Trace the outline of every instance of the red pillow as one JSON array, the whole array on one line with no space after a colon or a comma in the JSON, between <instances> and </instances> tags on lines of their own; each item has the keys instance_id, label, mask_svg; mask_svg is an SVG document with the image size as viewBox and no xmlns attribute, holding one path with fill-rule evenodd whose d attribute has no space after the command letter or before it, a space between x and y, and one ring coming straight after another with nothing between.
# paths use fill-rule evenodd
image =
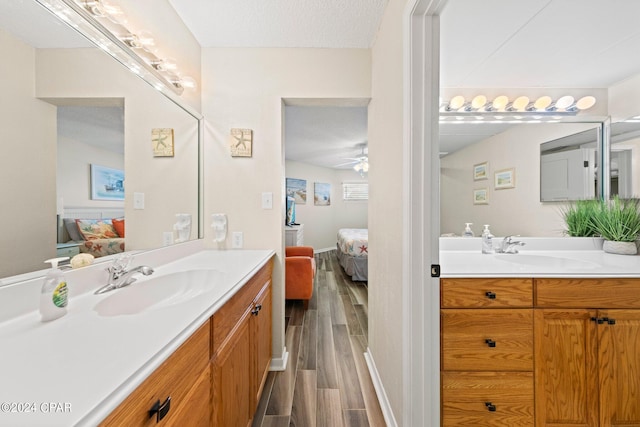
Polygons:
<instances>
[{"instance_id":1,"label":"red pillow","mask_svg":"<svg viewBox=\"0 0 640 427\"><path fill-rule=\"evenodd\" d=\"M112 223L115 230L119 237L124 238L125 236L125 224L124 219L112 219Z\"/></svg>"}]
</instances>

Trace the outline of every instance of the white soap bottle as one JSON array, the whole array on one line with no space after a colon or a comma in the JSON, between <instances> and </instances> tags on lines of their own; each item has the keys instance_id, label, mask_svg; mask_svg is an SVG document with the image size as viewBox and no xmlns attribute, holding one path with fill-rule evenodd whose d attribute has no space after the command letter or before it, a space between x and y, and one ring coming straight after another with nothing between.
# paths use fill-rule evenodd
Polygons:
<instances>
[{"instance_id":1,"label":"white soap bottle","mask_svg":"<svg viewBox=\"0 0 640 427\"><path fill-rule=\"evenodd\" d=\"M465 229L463 233L463 237L474 237L474 234L470 227L473 223L465 223Z\"/></svg>"},{"instance_id":2,"label":"white soap bottle","mask_svg":"<svg viewBox=\"0 0 640 427\"><path fill-rule=\"evenodd\" d=\"M482 253L485 254L490 254L494 252L492 244L492 240L494 236L491 233L489 229L489 225L485 223L484 228L482 235Z\"/></svg>"},{"instance_id":3,"label":"white soap bottle","mask_svg":"<svg viewBox=\"0 0 640 427\"><path fill-rule=\"evenodd\" d=\"M58 267L59 262L69 260L68 256L46 260L45 263L51 263L52 267L50 271L46 274L41 293L40 302L40 306L41 322L47 322L63 316L67 313L68 293L66 280L62 271Z\"/></svg>"}]
</instances>

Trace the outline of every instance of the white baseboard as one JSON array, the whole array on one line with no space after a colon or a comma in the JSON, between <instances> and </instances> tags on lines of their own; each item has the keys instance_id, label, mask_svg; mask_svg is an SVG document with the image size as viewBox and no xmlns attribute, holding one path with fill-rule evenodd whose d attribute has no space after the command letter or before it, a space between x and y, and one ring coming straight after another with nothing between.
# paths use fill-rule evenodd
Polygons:
<instances>
[{"instance_id":1,"label":"white baseboard","mask_svg":"<svg viewBox=\"0 0 640 427\"><path fill-rule=\"evenodd\" d=\"M393 414L389 401L383 386L372 355L368 347L364 355L372 381L383 415L387 427L397 427L398 425Z\"/></svg>"},{"instance_id":2,"label":"white baseboard","mask_svg":"<svg viewBox=\"0 0 640 427\"><path fill-rule=\"evenodd\" d=\"M285 371L287 364L289 356L289 354L286 350L286 347L283 347L283 352L281 356L277 358L272 357L269 368L270 371Z\"/></svg>"}]
</instances>

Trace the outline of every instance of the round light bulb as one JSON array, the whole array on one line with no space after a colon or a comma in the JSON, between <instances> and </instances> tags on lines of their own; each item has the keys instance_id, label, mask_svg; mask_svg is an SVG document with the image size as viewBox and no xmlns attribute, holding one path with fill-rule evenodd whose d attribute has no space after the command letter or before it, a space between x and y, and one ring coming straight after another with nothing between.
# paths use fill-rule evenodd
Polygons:
<instances>
[{"instance_id":1,"label":"round light bulb","mask_svg":"<svg viewBox=\"0 0 640 427\"><path fill-rule=\"evenodd\" d=\"M451 99L449 103L449 108L452 110L457 110L461 108L464 105L465 99L463 96L459 95Z\"/></svg>"},{"instance_id":2,"label":"round light bulb","mask_svg":"<svg viewBox=\"0 0 640 427\"><path fill-rule=\"evenodd\" d=\"M538 111L544 111L552 102L552 100L550 96L541 96L536 100L534 104L534 108Z\"/></svg>"},{"instance_id":3,"label":"round light bulb","mask_svg":"<svg viewBox=\"0 0 640 427\"><path fill-rule=\"evenodd\" d=\"M486 96L482 95L476 95L478 96L474 97L471 103L472 108L476 110L480 109L480 108L484 107L487 102L487 100Z\"/></svg>"},{"instance_id":4,"label":"round light bulb","mask_svg":"<svg viewBox=\"0 0 640 427\"><path fill-rule=\"evenodd\" d=\"M525 111L526 106L529 104L529 98L526 96L521 96L515 99L513 103L513 108L518 111Z\"/></svg>"},{"instance_id":5,"label":"round light bulb","mask_svg":"<svg viewBox=\"0 0 640 427\"><path fill-rule=\"evenodd\" d=\"M577 101L576 106L579 110L585 110L590 108L594 106L596 102L596 101L595 97L591 96L584 96Z\"/></svg>"},{"instance_id":6,"label":"round light bulb","mask_svg":"<svg viewBox=\"0 0 640 427\"><path fill-rule=\"evenodd\" d=\"M556 101L556 105L555 105L557 109L565 109L573 104L574 100L573 96L567 95L560 98Z\"/></svg>"},{"instance_id":7,"label":"round light bulb","mask_svg":"<svg viewBox=\"0 0 640 427\"><path fill-rule=\"evenodd\" d=\"M508 103L509 99L506 95L502 95L495 98L492 103L492 106L494 110L503 111L505 107Z\"/></svg>"}]
</instances>

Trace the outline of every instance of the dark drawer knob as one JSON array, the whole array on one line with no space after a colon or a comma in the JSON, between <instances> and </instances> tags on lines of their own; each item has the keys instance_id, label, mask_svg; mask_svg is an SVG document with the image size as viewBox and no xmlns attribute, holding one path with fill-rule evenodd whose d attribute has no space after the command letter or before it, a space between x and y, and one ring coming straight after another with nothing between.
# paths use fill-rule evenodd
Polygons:
<instances>
[{"instance_id":1,"label":"dark drawer knob","mask_svg":"<svg viewBox=\"0 0 640 427\"><path fill-rule=\"evenodd\" d=\"M155 403L149 412L150 417L156 416L156 423L159 423L168 413L170 409L171 397L170 395L165 401L162 405L159 400Z\"/></svg>"},{"instance_id":2,"label":"dark drawer knob","mask_svg":"<svg viewBox=\"0 0 640 427\"><path fill-rule=\"evenodd\" d=\"M488 347L496 347L496 342L491 339L485 339L485 343L486 343Z\"/></svg>"},{"instance_id":3,"label":"dark drawer knob","mask_svg":"<svg viewBox=\"0 0 640 427\"><path fill-rule=\"evenodd\" d=\"M256 316L258 315L260 310L262 309L262 305L261 304L257 304L251 312L254 316Z\"/></svg>"},{"instance_id":4,"label":"dark drawer knob","mask_svg":"<svg viewBox=\"0 0 640 427\"><path fill-rule=\"evenodd\" d=\"M491 403L493 402L485 402L485 406L487 407L488 411L493 412L497 411L496 410L496 406Z\"/></svg>"},{"instance_id":5,"label":"dark drawer knob","mask_svg":"<svg viewBox=\"0 0 640 427\"><path fill-rule=\"evenodd\" d=\"M489 299L496 299L496 294L493 292L487 291L485 294L485 296Z\"/></svg>"}]
</instances>

